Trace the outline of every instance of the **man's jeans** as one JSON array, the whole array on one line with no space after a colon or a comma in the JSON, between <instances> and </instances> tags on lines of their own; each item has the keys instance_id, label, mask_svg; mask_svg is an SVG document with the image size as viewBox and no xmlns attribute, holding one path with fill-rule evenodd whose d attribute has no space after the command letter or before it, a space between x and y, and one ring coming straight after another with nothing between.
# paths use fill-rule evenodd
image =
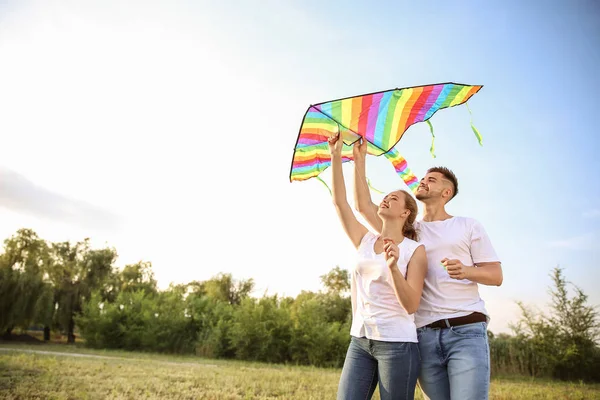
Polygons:
<instances>
[{"instance_id":1,"label":"man's jeans","mask_svg":"<svg viewBox=\"0 0 600 400\"><path fill-rule=\"evenodd\" d=\"M421 358L421 372L419 378L419 385L426 396L432 400L452 399L453 400L488 399L490 376L490 364L489 347L487 335L487 325L484 321L445 329L417 328Z\"/></svg>"},{"instance_id":2,"label":"man's jeans","mask_svg":"<svg viewBox=\"0 0 600 400\"><path fill-rule=\"evenodd\" d=\"M337 398L339 400L370 399L373 394L379 382L380 399L413 399L420 366L419 350L417 343L407 342L388 342L352 337L346 356L339 384Z\"/></svg>"}]
</instances>

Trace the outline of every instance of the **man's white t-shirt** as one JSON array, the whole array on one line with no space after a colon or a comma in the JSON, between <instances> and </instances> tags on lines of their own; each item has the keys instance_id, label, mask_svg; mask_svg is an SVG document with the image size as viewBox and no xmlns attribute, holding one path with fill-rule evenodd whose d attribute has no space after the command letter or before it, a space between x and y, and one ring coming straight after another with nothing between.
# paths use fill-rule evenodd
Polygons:
<instances>
[{"instance_id":1,"label":"man's white t-shirt","mask_svg":"<svg viewBox=\"0 0 600 400\"><path fill-rule=\"evenodd\" d=\"M415 321L417 328L422 327L438 320L463 316L476 312L485 314L489 318L484 302L480 297L477 283L467 280L457 280L450 277L441 262L444 258L460 260L465 266L472 266L477 263L488 262L499 262L499 259L483 226L475 219L455 216L443 221L434 221L430 222L420 221L414 222L420 242L425 246L428 262L428 270L425 280L419 308L415 315Z\"/></svg>"},{"instance_id":2,"label":"man's white t-shirt","mask_svg":"<svg viewBox=\"0 0 600 400\"><path fill-rule=\"evenodd\" d=\"M408 314L396 297L392 275L386 262L384 253L375 254L374 245L378 236L368 231L363 238L357 252L358 259L351 277L351 294L353 315L350 335L357 337L364 337L375 340L399 342L418 342L415 323L413 314ZM399 259L396 266L404 278L407 273L408 264L415 251L422 244L405 237L399 245Z\"/></svg>"}]
</instances>

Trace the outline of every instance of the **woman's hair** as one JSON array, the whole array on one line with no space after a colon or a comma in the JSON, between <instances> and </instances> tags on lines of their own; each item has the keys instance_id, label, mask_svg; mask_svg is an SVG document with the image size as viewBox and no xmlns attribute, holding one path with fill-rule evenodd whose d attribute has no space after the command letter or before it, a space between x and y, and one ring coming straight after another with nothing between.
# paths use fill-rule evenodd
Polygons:
<instances>
[{"instance_id":1,"label":"woman's hair","mask_svg":"<svg viewBox=\"0 0 600 400\"><path fill-rule=\"evenodd\" d=\"M416 231L414 225L418 212L418 207L415 199L406 191L401 190L405 197L405 206L410 212L410 213L404 224L403 229L403 235L408 238L416 241L418 240L418 236Z\"/></svg>"}]
</instances>

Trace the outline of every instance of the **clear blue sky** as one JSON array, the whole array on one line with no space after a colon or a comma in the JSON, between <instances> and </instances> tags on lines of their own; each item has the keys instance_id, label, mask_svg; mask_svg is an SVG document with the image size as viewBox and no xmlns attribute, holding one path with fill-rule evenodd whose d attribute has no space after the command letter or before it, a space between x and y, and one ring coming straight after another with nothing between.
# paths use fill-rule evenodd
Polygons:
<instances>
[{"instance_id":1,"label":"clear blue sky","mask_svg":"<svg viewBox=\"0 0 600 400\"><path fill-rule=\"evenodd\" d=\"M32 227L49 240L78 240L86 236L118 248L121 264L142 259L152 261L161 286L231 272L238 278L255 277L258 295L265 290L295 295L302 289L318 290L318 277L337 264L350 269L354 252L339 226L327 192L318 182L288 183L289 166L301 119L309 104L390 88L451 81L485 86L469 103L485 145L480 148L469 126L469 114L464 106L440 111L431 120L436 130L436 160L429 155L430 136L426 126L412 126L397 147L419 177L433 164L451 167L459 177L460 195L449 204L450 213L475 217L483 223L504 263L504 286L480 290L492 315L491 330L503 332L516 316L515 300L541 306L547 303L548 272L556 265L564 266L567 277L586 291L594 304L600 304L600 273L594 262L600 257L599 137L594 122L600 85L600 6L594 1L413 2L271 1L259 2L112 2L0 1L0 139L5 143L0 150L2 238L23 226ZM373 158L367 164L374 185L387 191L403 186L386 161Z\"/></svg>"}]
</instances>

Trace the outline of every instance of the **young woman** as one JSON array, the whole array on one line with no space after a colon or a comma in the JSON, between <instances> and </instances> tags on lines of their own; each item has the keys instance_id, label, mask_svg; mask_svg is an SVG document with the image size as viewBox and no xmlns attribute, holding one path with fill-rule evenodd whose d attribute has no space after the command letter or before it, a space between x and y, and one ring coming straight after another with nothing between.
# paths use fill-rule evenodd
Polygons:
<instances>
[{"instance_id":1,"label":"young woman","mask_svg":"<svg viewBox=\"0 0 600 400\"><path fill-rule=\"evenodd\" d=\"M332 182L333 202L345 231L359 253L357 263L351 275L353 321L351 329L351 339L338 388L338 399L370 399L378 383L381 399L413 399L420 368L416 329L413 316L419 305L427 264L424 247L417 242L413 223L417 214L417 203L406 191L396 191L385 196L378 209L378 214L383 221L382 235L375 235L358 221L347 201L342 168L341 153L343 142L339 135L328 140L332 161Z\"/></svg>"}]
</instances>

